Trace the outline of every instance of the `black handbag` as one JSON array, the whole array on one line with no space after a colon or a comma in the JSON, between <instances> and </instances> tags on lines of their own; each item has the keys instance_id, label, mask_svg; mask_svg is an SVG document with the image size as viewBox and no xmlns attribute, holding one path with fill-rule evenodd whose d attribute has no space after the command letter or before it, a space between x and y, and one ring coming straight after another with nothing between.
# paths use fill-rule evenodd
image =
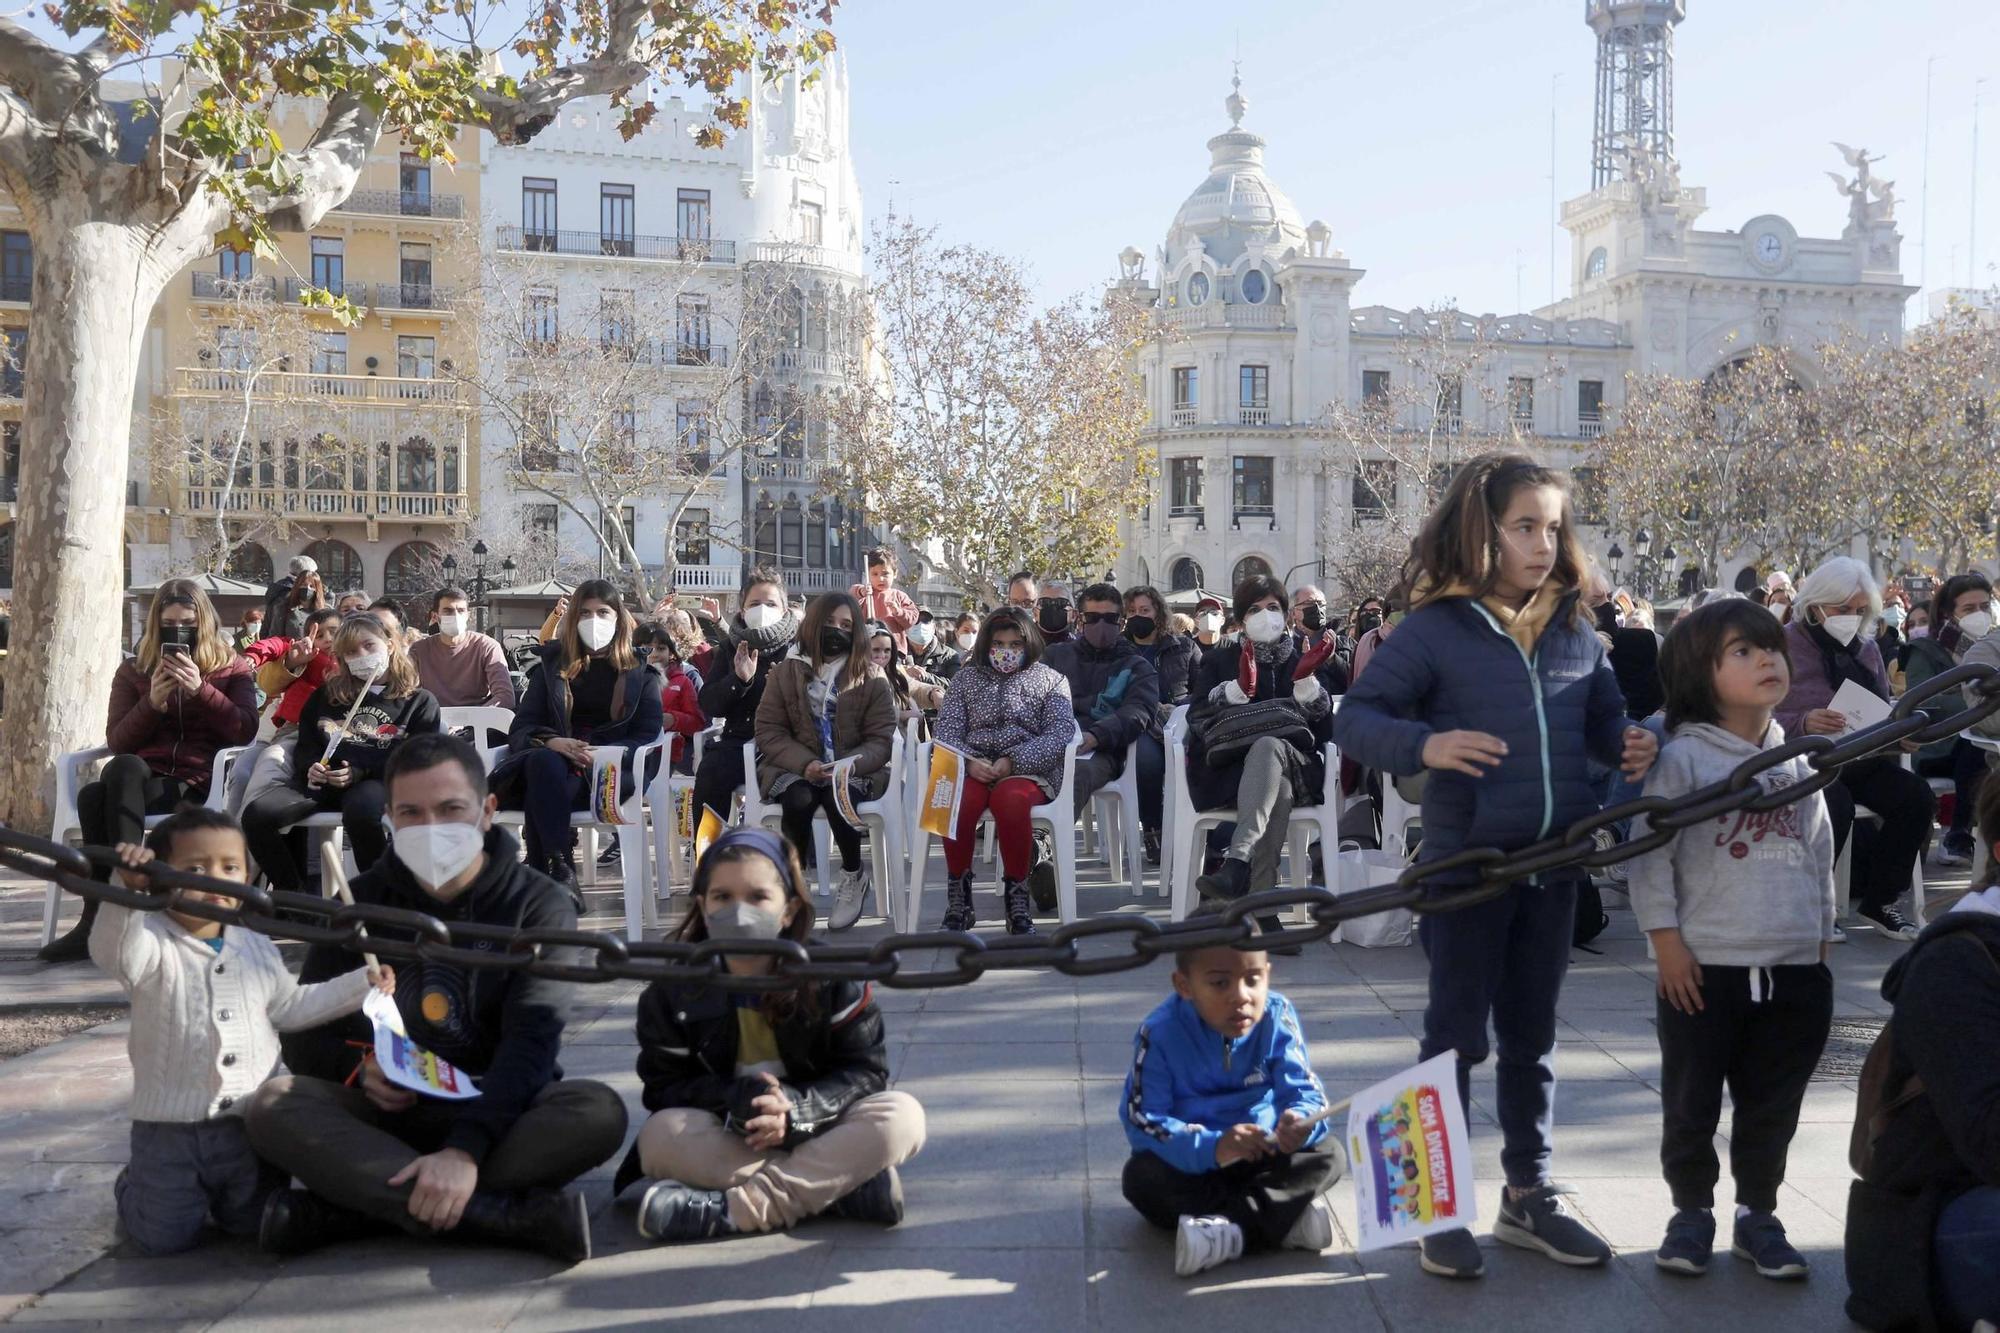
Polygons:
<instances>
[{"instance_id":1,"label":"black handbag","mask_svg":"<svg viewBox=\"0 0 2000 1333\"><path fill-rule=\"evenodd\" d=\"M1316 739L1290 698L1274 698L1223 707L1207 722L1202 734L1204 760L1211 766L1226 765L1240 760L1256 740L1267 736L1276 737L1304 755L1311 755Z\"/></svg>"},{"instance_id":2,"label":"black handbag","mask_svg":"<svg viewBox=\"0 0 2000 1333\"><path fill-rule=\"evenodd\" d=\"M1933 1239L1943 1200L1935 1187L1909 1194L1858 1180L1851 1182L1844 1237L1844 1261L1850 1293L1844 1309L1851 1321L1877 1333L1934 1333L1940 1326L1934 1302L1932 1263Z\"/></svg>"}]
</instances>

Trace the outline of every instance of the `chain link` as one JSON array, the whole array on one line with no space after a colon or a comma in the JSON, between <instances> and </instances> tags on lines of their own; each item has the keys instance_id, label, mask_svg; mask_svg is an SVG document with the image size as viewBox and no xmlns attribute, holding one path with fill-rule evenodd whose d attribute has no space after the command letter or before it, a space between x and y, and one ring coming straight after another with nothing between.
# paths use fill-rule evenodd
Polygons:
<instances>
[{"instance_id":1,"label":"chain link","mask_svg":"<svg viewBox=\"0 0 2000 1333\"><path fill-rule=\"evenodd\" d=\"M903 990L968 985L991 973L1048 968L1069 976L1094 976L1142 967L1159 957L1197 948L1247 945L1274 948L1326 940L1343 922L1386 911L1445 912L1491 900L1523 880L1565 868L1601 868L1665 846L1679 831L1738 810L1768 811L1803 799L1833 782L1844 764L1899 753L1903 743L1942 740L2000 712L2000 668L1966 663L1933 677L1902 696L1882 723L1841 738L1806 734L1745 760L1724 779L1674 798L1644 797L1596 812L1551 836L1512 852L1472 847L1406 869L1394 884L1337 896L1324 888L1280 889L1253 894L1177 924L1129 913L1081 919L1031 939L939 930L892 934L867 943L634 940L607 931L517 928L443 920L417 910L336 900L213 879L148 865L149 890L91 879L93 869L118 864L111 849L65 845L0 827L0 866L57 884L73 894L143 911L175 910L279 938L369 952L392 961L447 961L467 968L512 971L578 983L630 980L706 984L737 992L769 992L808 981L861 980ZM1803 782L1766 790L1758 775L1802 756L1815 773ZM1259 934L1254 918L1305 907L1311 923ZM1649 831L1605 849L1595 845L1597 831L1644 818ZM733 975L724 966L730 957L770 957L773 970L761 975ZM1981 699L1948 714L1923 709L1968 685ZM227 904L174 898L182 888L225 897ZM1081 944L1122 938L1122 950L1082 952ZM905 959L927 949L946 955L926 966Z\"/></svg>"}]
</instances>

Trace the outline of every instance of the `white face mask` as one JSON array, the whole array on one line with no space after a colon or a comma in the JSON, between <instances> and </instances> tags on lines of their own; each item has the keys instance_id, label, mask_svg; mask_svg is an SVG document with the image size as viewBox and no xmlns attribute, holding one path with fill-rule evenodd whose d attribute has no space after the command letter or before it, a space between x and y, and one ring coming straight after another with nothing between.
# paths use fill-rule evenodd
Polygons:
<instances>
[{"instance_id":1,"label":"white face mask","mask_svg":"<svg viewBox=\"0 0 2000 1333\"><path fill-rule=\"evenodd\" d=\"M1991 614L1986 611L1975 611L1959 619L1959 627L1963 636L1970 641L1977 641L1982 639L1992 630L1994 622Z\"/></svg>"},{"instance_id":2,"label":"white face mask","mask_svg":"<svg viewBox=\"0 0 2000 1333\"><path fill-rule=\"evenodd\" d=\"M765 604L756 604L744 608L741 614L744 625L751 630L762 630L776 624L781 617L781 612L779 608Z\"/></svg>"},{"instance_id":3,"label":"white face mask","mask_svg":"<svg viewBox=\"0 0 2000 1333\"><path fill-rule=\"evenodd\" d=\"M467 613L445 613L438 616L438 631L440 635L448 637L457 637L466 631Z\"/></svg>"},{"instance_id":4,"label":"white face mask","mask_svg":"<svg viewBox=\"0 0 2000 1333\"><path fill-rule=\"evenodd\" d=\"M384 650L370 654L349 656L346 660L348 671L358 680L366 680L372 677L378 677L387 670L389 659L388 653Z\"/></svg>"},{"instance_id":5,"label":"white face mask","mask_svg":"<svg viewBox=\"0 0 2000 1333\"><path fill-rule=\"evenodd\" d=\"M1205 612L1196 617L1197 626L1201 632L1213 634L1220 630L1223 618L1220 612Z\"/></svg>"},{"instance_id":6,"label":"white face mask","mask_svg":"<svg viewBox=\"0 0 2000 1333\"><path fill-rule=\"evenodd\" d=\"M959 633L956 637L957 643L961 651L970 653L976 645L977 639L976 632Z\"/></svg>"},{"instance_id":7,"label":"white face mask","mask_svg":"<svg viewBox=\"0 0 2000 1333\"><path fill-rule=\"evenodd\" d=\"M1823 619L1822 626L1826 633L1838 643L1844 646L1852 642L1858 633L1863 619L1860 615L1827 616Z\"/></svg>"},{"instance_id":8,"label":"white face mask","mask_svg":"<svg viewBox=\"0 0 2000 1333\"><path fill-rule=\"evenodd\" d=\"M1245 619L1245 635L1254 644L1267 644L1275 642L1285 631L1285 614L1276 608L1263 610L1251 612Z\"/></svg>"},{"instance_id":9,"label":"white face mask","mask_svg":"<svg viewBox=\"0 0 2000 1333\"><path fill-rule=\"evenodd\" d=\"M578 634L585 648L592 653L602 650L610 644L616 635L616 621L610 617L588 616L578 621Z\"/></svg>"},{"instance_id":10,"label":"white face mask","mask_svg":"<svg viewBox=\"0 0 2000 1333\"><path fill-rule=\"evenodd\" d=\"M424 887L435 890L452 881L474 862L483 849L485 834L477 825L461 823L432 823L394 829L393 844L395 855Z\"/></svg>"}]
</instances>

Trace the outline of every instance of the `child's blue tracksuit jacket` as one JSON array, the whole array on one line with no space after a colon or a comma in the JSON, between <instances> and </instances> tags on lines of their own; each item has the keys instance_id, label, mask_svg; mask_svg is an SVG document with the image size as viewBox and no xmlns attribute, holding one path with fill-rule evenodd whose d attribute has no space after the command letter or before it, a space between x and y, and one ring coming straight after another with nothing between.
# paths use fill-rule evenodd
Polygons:
<instances>
[{"instance_id":1,"label":"child's blue tracksuit jacket","mask_svg":"<svg viewBox=\"0 0 2000 1333\"><path fill-rule=\"evenodd\" d=\"M1134 1152L1152 1152L1183 1173L1198 1174L1217 1170L1216 1148L1227 1129L1248 1122L1272 1131L1286 1109L1310 1116L1326 1107L1325 1091L1311 1068L1296 1010L1284 996L1272 991L1264 1016L1243 1038L1230 1040L1206 1025L1190 1002L1174 994L1148 1015L1137 1032L1120 1115ZM1313 1126L1305 1146L1314 1146L1330 1133L1330 1121Z\"/></svg>"}]
</instances>

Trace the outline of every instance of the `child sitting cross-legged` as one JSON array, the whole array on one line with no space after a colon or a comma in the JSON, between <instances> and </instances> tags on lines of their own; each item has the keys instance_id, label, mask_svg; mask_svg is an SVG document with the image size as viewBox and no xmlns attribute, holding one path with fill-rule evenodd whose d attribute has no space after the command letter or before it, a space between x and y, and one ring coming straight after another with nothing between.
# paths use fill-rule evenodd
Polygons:
<instances>
[{"instance_id":1,"label":"child sitting cross-legged","mask_svg":"<svg viewBox=\"0 0 2000 1333\"><path fill-rule=\"evenodd\" d=\"M1328 1123L1306 1123L1326 1106L1323 1088L1311 1068L1296 1010L1285 997L1269 989L1270 963L1265 951L1213 946L1176 954L1172 995L1145 1019L1138 1032L1120 1113L1134 1152L1123 1172L1124 1197L1153 1225L1176 1231L1176 1272L1184 1277L1241 1257L1245 1251L1284 1248L1323 1250L1334 1241L1332 1214L1324 1195L1345 1173L1345 1153Z\"/></svg>"},{"instance_id":2,"label":"child sitting cross-legged","mask_svg":"<svg viewBox=\"0 0 2000 1333\"><path fill-rule=\"evenodd\" d=\"M100 968L118 979L132 1002L128 1049L134 1073L130 1162L113 1185L119 1219L126 1237L141 1251L155 1255L183 1252L196 1244L209 1220L231 1235L255 1234L267 1194L284 1183L279 1173L256 1158L243 1127L242 1109L280 1061L278 1033L310 1028L359 1009L371 982L368 968L309 986L297 982L269 937L180 910L140 911L104 901L88 938L90 955ZM120 844L121 880L128 888L147 889L147 863L220 880L247 883L249 860L242 831L230 815L185 805L152 830L145 845ZM232 905L228 895L180 890L174 901ZM393 970L384 966L376 984L393 993Z\"/></svg>"}]
</instances>

